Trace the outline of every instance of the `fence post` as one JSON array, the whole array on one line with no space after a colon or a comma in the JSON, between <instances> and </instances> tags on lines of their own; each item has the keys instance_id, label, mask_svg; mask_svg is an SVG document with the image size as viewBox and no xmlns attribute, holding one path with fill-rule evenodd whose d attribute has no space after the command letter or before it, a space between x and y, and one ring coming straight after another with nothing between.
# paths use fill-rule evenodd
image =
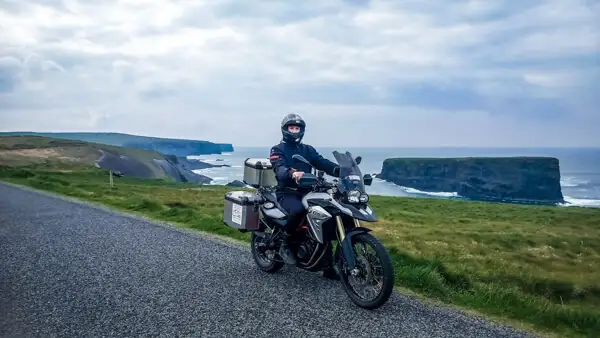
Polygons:
<instances>
[{"instance_id":1,"label":"fence post","mask_svg":"<svg viewBox=\"0 0 600 338\"><path fill-rule=\"evenodd\" d=\"M113 179L112 170L109 170L109 177L110 187L113 188Z\"/></svg>"}]
</instances>

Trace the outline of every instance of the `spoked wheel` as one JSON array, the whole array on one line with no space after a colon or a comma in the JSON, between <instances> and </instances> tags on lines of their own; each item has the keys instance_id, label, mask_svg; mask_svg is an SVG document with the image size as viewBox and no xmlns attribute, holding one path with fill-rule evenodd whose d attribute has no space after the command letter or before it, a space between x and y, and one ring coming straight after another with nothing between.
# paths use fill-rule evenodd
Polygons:
<instances>
[{"instance_id":1,"label":"spoked wheel","mask_svg":"<svg viewBox=\"0 0 600 338\"><path fill-rule=\"evenodd\" d=\"M266 272L273 273L278 271L284 266L283 262L276 261L271 258L267 255L266 249L267 237L262 237L257 235L253 232L251 235L251 249L254 260L261 270Z\"/></svg>"},{"instance_id":2,"label":"spoked wheel","mask_svg":"<svg viewBox=\"0 0 600 338\"><path fill-rule=\"evenodd\" d=\"M394 274L393 267L389 256L386 250L380 242L370 234L359 234L352 237L352 244L356 262L355 268L344 274L344 267L345 263L339 244L335 255L339 257L338 264L340 279L347 294L356 305L368 309L375 309L383 305L389 298L393 290Z\"/></svg>"}]
</instances>

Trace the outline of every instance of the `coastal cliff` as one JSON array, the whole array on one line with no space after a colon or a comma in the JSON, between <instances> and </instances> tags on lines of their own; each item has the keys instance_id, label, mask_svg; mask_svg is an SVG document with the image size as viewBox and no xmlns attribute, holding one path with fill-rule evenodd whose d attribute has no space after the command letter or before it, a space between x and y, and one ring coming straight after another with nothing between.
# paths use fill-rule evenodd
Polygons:
<instances>
[{"instance_id":1,"label":"coastal cliff","mask_svg":"<svg viewBox=\"0 0 600 338\"><path fill-rule=\"evenodd\" d=\"M164 155L158 152L89 142L34 136L0 136L0 165L9 166L24 166L52 161L77 163L95 166L112 171L119 176L153 179L165 179L177 182L189 182L197 184L207 184L211 182L211 178L195 173L191 170L215 166L210 164L189 160L171 155Z\"/></svg>"},{"instance_id":2,"label":"coastal cliff","mask_svg":"<svg viewBox=\"0 0 600 338\"><path fill-rule=\"evenodd\" d=\"M546 204L564 203L560 182L559 160L555 158L548 157L466 157L464 158L390 158L383 161L382 171L377 177L404 187L408 187L428 192L455 192L462 197L477 200L497 201L523 203Z\"/></svg>"},{"instance_id":3,"label":"coastal cliff","mask_svg":"<svg viewBox=\"0 0 600 338\"><path fill-rule=\"evenodd\" d=\"M233 148L232 145L224 144L219 144L206 141L182 140L141 140L143 141L126 142L121 145L125 147L155 151L168 155L173 155L183 157L194 155L221 154L224 152L232 152Z\"/></svg>"},{"instance_id":4,"label":"coastal cliff","mask_svg":"<svg viewBox=\"0 0 600 338\"><path fill-rule=\"evenodd\" d=\"M176 139L142 136L119 133L85 132L50 132L46 133L30 132L0 132L0 136L36 136L74 140L138 149L156 151L163 154L184 157L192 155L220 154L224 152L234 152L232 144L213 143L213 142L197 140Z\"/></svg>"}]
</instances>

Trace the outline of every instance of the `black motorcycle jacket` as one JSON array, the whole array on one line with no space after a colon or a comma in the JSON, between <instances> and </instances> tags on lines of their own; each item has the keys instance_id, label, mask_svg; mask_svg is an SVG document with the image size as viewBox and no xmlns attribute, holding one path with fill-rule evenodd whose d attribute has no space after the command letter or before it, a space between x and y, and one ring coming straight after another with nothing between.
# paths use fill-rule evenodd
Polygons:
<instances>
[{"instance_id":1,"label":"black motorcycle jacket","mask_svg":"<svg viewBox=\"0 0 600 338\"><path fill-rule=\"evenodd\" d=\"M292 177L294 170L309 173L311 172L311 167L304 163L295 160L291 157L297 153L302 156L318 170L322 170L329 175L335 177L339 177L339 166L335 163L325 158L316 151L314 147L301 143L292 144L283 141L277 145L272 147L270 153L270 160L278 182L278 189L289 188L296 191L299 187Z\"/></svg>"}]
</instances>

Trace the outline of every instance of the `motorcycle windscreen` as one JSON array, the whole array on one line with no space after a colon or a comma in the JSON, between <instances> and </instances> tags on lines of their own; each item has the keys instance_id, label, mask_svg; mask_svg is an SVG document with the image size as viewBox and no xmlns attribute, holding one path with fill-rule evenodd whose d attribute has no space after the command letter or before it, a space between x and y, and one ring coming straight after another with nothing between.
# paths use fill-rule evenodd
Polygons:
<instances>
[{"instance_id":1,"label":"motorcycle windscreen","mask_svg":"<svg viewBox=\"0 0 600 338\"><path fill-rule=\"evenodd\" d=\"M350 190L358 190L361 192L365 192L363 177L358 165L350 152L341 153L334 150L333 154L337 162L340 167L340 183L339 190L342 192Z\"/></svg>"}]
</instances>

